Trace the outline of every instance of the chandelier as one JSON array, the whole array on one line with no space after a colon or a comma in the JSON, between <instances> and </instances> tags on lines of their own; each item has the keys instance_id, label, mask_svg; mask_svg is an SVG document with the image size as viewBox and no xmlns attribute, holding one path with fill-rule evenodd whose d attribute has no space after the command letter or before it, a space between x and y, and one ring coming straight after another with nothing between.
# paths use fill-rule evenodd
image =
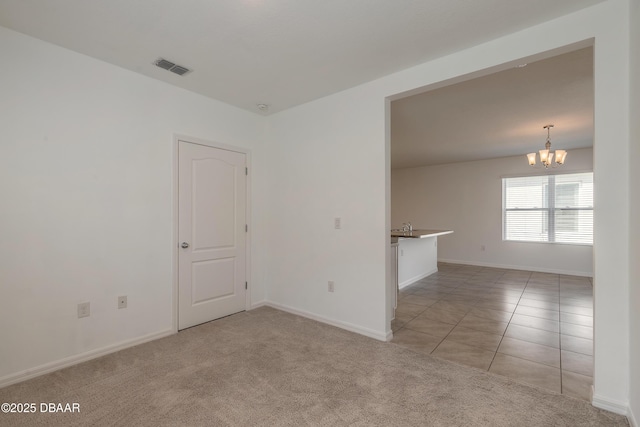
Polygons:
<instances>
[{"instance_id":1,"label":"chandelier","mask_svg":"<svg viewBox=\"0 0 640 427\"><path fill-rule=\"evenodd\" d=\"M547 140L545 145L545 149L539 151L540 159L541 163L547 168L553 164L553 159L555 154L555 163L558 165L563 165L566 158L567 152L564 150L556 150L555 153L550 150L551 146L550 135L550 128L554 127L553 123L542 127L548 131ZM536 162L536 152L527 154L528 161L530 166L535 166Z\"/></svg>"}]
</instances>

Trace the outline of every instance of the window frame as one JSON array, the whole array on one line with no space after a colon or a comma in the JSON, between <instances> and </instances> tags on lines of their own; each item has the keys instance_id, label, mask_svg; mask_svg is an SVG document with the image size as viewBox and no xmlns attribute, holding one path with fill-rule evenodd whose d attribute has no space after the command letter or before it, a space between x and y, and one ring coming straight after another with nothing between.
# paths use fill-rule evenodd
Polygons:
<instances>
[{"instance_id":1,"label":"window frame","mask_svg":"<svg viewBox=\"0 0 640 427\"><path fill-rule=\"evenodd\" d=\"M594 206L586 207L556 208L556 177L563 175L574 175L590 173L592 176L592 183L594 179L593 170L575 170L555 173L539 174L524 174L501 176L502 196L502 241L506 242L527 243L537 243L559 245L584 246L593 246L593 231L590 243L570 242L556 242L556 211L594 211ZM506 208L507 197L506 192L508 179L521 178L530 178L532 177L546 177L548 180L544 191L545 197L544 201L545 207L535 208ZM507 212L547 212L547 217L546 222L547 228L546 232L547 240L516 240L507 238Z\"/></svg>"}]
</instances>

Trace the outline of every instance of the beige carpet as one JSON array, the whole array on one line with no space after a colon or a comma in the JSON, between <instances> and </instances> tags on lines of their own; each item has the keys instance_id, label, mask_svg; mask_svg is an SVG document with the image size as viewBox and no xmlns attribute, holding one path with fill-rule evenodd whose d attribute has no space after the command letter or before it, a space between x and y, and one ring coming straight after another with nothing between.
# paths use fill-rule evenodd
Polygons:
<instances>
[{"instance_id":1,"label":"beige carpet","mask_svg":"<svg viewBox=\"0 0 640 427\"><path fill-rule=\"evenodd\" d=\"M513 382L508 379L411 351L389 343L380 342L313 321L264 307L186 330L176 335L132 348L0 390L0 402L43 402L80 403L80 413L0 414L0 426L134 425L141 426L185 425L278 425L373 426L628 426L624 417L596 409L586 402Z\"/></svg>"}]
</instances>

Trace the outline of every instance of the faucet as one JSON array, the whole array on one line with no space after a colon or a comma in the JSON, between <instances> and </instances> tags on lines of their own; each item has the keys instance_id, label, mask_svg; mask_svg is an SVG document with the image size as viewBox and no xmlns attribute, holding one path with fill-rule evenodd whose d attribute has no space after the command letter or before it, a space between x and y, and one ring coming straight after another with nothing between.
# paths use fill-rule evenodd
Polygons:
<instances>
[{"instance_id":1,"label":"faucet","mask_svg":"<svg viewBox=\"0 0 640 427\"><path fill-rule=\"evenodd\" d=\"M413 230L411 223L410 222L408 223L403 223L402 230L404 232L412 232Z\"/></svg>"}]
</instances>

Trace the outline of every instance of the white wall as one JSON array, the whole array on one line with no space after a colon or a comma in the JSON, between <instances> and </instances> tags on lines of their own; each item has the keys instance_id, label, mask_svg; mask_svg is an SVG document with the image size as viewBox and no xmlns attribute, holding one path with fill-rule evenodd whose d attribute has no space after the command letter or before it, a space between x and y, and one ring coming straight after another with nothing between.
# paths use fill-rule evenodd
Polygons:
<instances>
[{"instance_id":1,"label":"white wall","mask_svg":"<svg viewBox=\"0 0 640 427\"><path fill-rule=\"evenodd\" d=\"M624 412L629 405L629 357L630 189L629 159L629 33L628 0L611 0L548 22L275 115L266 120L100 62L0 29L0 46L5 58L0 100L3 136L0 156L3 238L0 242L2 296L0 304L2 376L109 345L171 330L171 136L175 132L253 149L254 287L264 276L268 300L382 338L390 329L385 314L385 283L389 250L387 97L508 68L524 59L533 60L548 56L548 52L595 37L595 130L594 165L597 198L595 265L595 404ZM75 318L75 303L87 299L94 301L92 318L83 324ZM124 312L109 308L115 295L128 292L130 309ZM343 217L343 230L332 229L335 216ZM336 293L326 293L326 280L336 281ZM267 147L261 146L260 135L266 135Z\"/></svg>"},{"instance_id":2,"label":"white wall","mask_svg":"<svg viewBox=\"0 0 640 427\"><path fill-rule=\"evenodd\" d=\"M528 165L526 156L520 156L415 168L392 170L391 205L391 221L393 229L409 221L417 228L438 229L451 229L455 232L438 240L438 259L442 261L478 265L591 276L593 271L593 252L591 246L580 246L540 243L511 242L502 240L502 176L544 174L546 170L534 169ZM562 172L577 171L590 171L593 167L592 149L578 149L569 151L566 164L561 168Z\"/></svg>"},{"instance_id":3,"label":"white wall","mask_svg":"<svg viewBox=\"0 0 640 427\"><path fill-rule=\"evenodd\" d=\"M630 234L628 196L632 183L627 162L620 162L621 158L629 158L630 152L629 123L629 74L628 61L629 37L628 4L627 0L611 0L600 5L603 13L598 18L595 46L595 101L594 176L598 177L594 184L595 203L594 236L594 390L593 401L596 406L622 412L627 412L629 397L629 304L629 276L630 266L628 238L622 237Z\"/></svg>"},{"instance_id":4,"label":"white wall","mask_svg":"<svg viewBox=\"0 0 640 427\"><path fill-rule=\"evenodd\" d=\"M631 93L630 100L631 132L630 130L631 152L629 159L629 165L631 173L630 181L635 184L630 187L631 219L629 236L630 240L630 296L629 300L630 320L629 338L630 342L630 401L632 425L636 427L640 426L640 362L640 303L640 256L640 196L640 168L637 163L640 158L640 24L640 0L632 0L631 5L630 22L636 24L631 26L630 63Z\"/></svg>"},{"instance_id":5,"label":"white wall","mask_svg":"<svg viewBox=\"0 0 640 427\"><path fill-rule=\"evenodd\" d=\"M390 258L388 231L390 227L387 205L388 130L384 128L388 120L385 98L435 87L511 67L525 58L529 61L564 52L568 45L584 47L586 41L595 37L595 128L594 171L598 179L595 184L597 213L595 219L597 245L594 264L595 300L595 403L622 413L627 410L629 383L628 311L629 281L629 209L628 195L630 184L628 164L620 161L630 155L628 80L628 0L611 0L508 36L403 71L334 95L271 116L269 120L270 166L273 172L269 185L274 206L268 232L268 299L276 304L381 337L388 332L388 322L384 318L385 268ZM334 216L344 217L343 230L337 231L332 228ZM327 280L336 280L336 292L330 295L326 289Z\"/></svg>"},{"instance_id":6,"label":"white wall","mask_svg":"<svg viewBox=\"0 0 640 427\"><path fill-rule=\"evenodd\" d=\"M173 133L178 133L251 149L254 166L252 174L254 194L264 194L264 150L262 144L264 118L0 27L0 50L9 66L4 68L0 82L0 130L0 194L2 198L0 253L0 382L5 384L34 371L39 372L116 346L172 332L173 298L173 214L172 203ZM253 300L264 300L263 281L262 237L264 197L253 198ZM77 319L76 303L91 301L91 317ZM117 310L116 296L128 294L128 309Z\"/></svg>"},{"instance_id":7,"label":"white wall","mask_svg":"<svg viewBox=\"0 0 640 427\"><path fill-rule=\"evenodd\" d=\"M385 154L384 133L385 105L383 96L360 87L271 116L269 132L271 150L269 160L271 165L270 198L274 207L269 218L269 281L268 300L275 305L380 339L387 338L388 324L385 320L385 255L389 240L385 225ZM334 229L334 217L342 218L342 229ZM335 293L327 292L327 282L335 281Z\"/></svg>"}]
</instances>

